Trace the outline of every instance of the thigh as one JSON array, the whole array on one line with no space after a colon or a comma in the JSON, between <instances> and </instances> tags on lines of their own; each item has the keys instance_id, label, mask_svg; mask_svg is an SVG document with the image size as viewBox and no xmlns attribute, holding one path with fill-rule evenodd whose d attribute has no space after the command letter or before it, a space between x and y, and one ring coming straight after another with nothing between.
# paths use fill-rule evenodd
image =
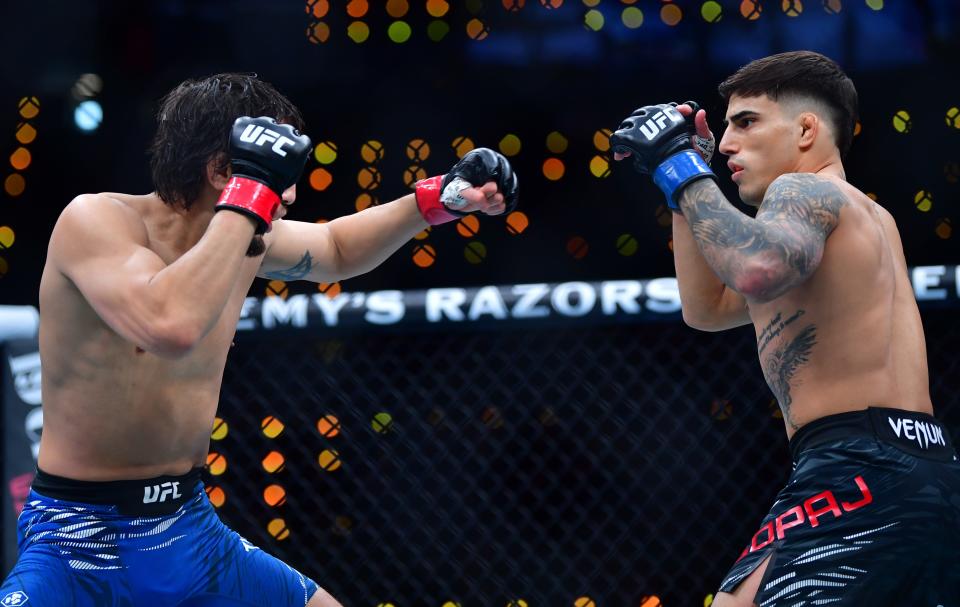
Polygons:
<instances>
[{"instance_id":1,"label":"thigh","mask_svg":"<svg viewBox=\"0 0 960 607\"><path fill-rule=\"evenodd\" d=\"M207 596L209 600L218 599L236 601L238 605L304 607L319 588L317 584L282 561L255 546L227 527L211 512L212 520L197 544L204 556L202 569L190 598L195 601L201 596Z\"/></svg>"},{"instance_id":2,"label":"thigh","mask_svg":"<svg viewBox=\"0 0 960 607\"><path fill-rule=\"evenodd\" d=\"M0 606L5 607L67 607L134 607L124 571L119 570L102 570L75 568L66 562L60 550L54 547L40 546L29 548L22 552L16 564L0 588Z\"/></svg>"}]
</instances>

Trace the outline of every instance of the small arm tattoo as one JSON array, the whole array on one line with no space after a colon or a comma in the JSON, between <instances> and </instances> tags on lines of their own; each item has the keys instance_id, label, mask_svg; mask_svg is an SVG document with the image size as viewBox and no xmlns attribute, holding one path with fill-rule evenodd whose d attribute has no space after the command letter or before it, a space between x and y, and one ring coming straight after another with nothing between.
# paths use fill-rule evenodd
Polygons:
<instances>
[{"instance_id":1,"label":"small arm tattoo","mask_svg":"<svg viewBox=\"0 0 960 607\"><path fill-rule=\"evenodd\" d=\"M305 251L299 262L287 269L267 272L263 275L267 278L286 281L300 280L307 276L313 268L312 256L310 255L309 251Z\"/></svg>"},{"instance_id":2,"label":"small arm tattoo","mask_svg":"<svg viewBox=\"0 0 960 607\"><path fill-rule=\"evenodd\" d=\"M681 207L704 258L725 284L737 290L752 264L759 261L767 271L765 281L748 294L758 299L770 301L806 280L819 265L827 237L836 226L846 199L838 187L829 181L808 173L782 175L768 187L763 203L755 218L745 215L730 204L711 180L698 180L684 190L681 197Z\"/></svg>"}]
</instances>

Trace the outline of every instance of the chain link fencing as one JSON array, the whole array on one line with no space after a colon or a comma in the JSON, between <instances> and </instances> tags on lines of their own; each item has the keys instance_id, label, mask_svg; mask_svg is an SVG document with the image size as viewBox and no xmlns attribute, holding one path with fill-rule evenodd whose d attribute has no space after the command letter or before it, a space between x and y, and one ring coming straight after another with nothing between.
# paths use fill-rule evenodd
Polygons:
<instances>
[{"instance_id":1,"label":"chain link fencing","mask_svg":"<svg viewBox=\"0 0 960 607\"><path fill-rule=\"evenodd\" d=\"M700 333L675 322L512 330L397 331L323 338L315 335L239 336L228 363L206 474L208 492L225 521L250 540L308 574L349 607L563 607L705 606L787 478L789 463L782 418L761 374L750 327L719 334ZM949 310L925 313L933 397L938 414L956 437L960 422L960 370L955 353L960 349L960 327Z\"/></svg>"}]
</instances>

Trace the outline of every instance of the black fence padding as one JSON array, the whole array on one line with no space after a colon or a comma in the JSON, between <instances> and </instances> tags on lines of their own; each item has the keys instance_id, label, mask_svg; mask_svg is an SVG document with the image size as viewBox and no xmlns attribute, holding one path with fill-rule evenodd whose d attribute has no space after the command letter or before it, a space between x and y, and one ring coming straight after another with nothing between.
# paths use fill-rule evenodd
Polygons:
<instances>
[{"instance_id":1,"label":"black fence padding","mask_svg":"<svg viewBox=\"0 0 960 607\"><path fill-rule=\"evenodd\" d=\"M210 443L217 462L207 471L208 492L218 488L226 497L219 515L242 535L315 579L348 607L391 605L398 607L565 607L635 607L703 605L749 540L790 471L780 412L762 378L751 327L718 334L699 333L676 322L552 330L372 334L330 339L287 335L282 339L241 336L228 361L219 416L226 422L227 435ZM937 413L956 437L960 428L960 324L946 311L925 314L933 395ZM286 502L269 506L263 493L270 484L282 486ZM284 468L269 473L261 462L271 450L283 455ZM261 428L268 415L283 423L283 432L271 439Z\"/></svg>"}]
</instances>

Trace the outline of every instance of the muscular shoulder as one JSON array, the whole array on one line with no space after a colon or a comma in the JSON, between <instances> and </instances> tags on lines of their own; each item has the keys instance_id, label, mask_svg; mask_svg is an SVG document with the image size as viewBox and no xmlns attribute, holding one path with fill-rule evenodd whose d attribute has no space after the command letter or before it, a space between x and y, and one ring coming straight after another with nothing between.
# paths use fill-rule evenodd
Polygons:
<instances>
[{"instance_id":1,"label":"muscular shoulder","mask_svg":"<svg viewBox=\"0 0 960 607\"><path fill-rule=\"evenodd\" d=\"M75 198L65 207L57 221L50 239L49 253L55 260L68 261L71 257L94 253L99 249L110 248L123 241L133 244L143 244L148 241L147 228L140 213L130 205L116 197L106 194L84 194Z\"/></svg>"},{"instance_id":2,"label":"muscular shoulder","mask_svg":"<svg viewBox=\"0 0 960 607\"><path fill-rule=\"evenodd\" d=\"M840 221L841 211L849 205L849 198L842 188L839 182L831 178L809 173L790 173L779 176L768 188L758 214L758 219L762 217L767 220L800 220L811 227L829 235Z\"/></svg>"}]
</instances>

